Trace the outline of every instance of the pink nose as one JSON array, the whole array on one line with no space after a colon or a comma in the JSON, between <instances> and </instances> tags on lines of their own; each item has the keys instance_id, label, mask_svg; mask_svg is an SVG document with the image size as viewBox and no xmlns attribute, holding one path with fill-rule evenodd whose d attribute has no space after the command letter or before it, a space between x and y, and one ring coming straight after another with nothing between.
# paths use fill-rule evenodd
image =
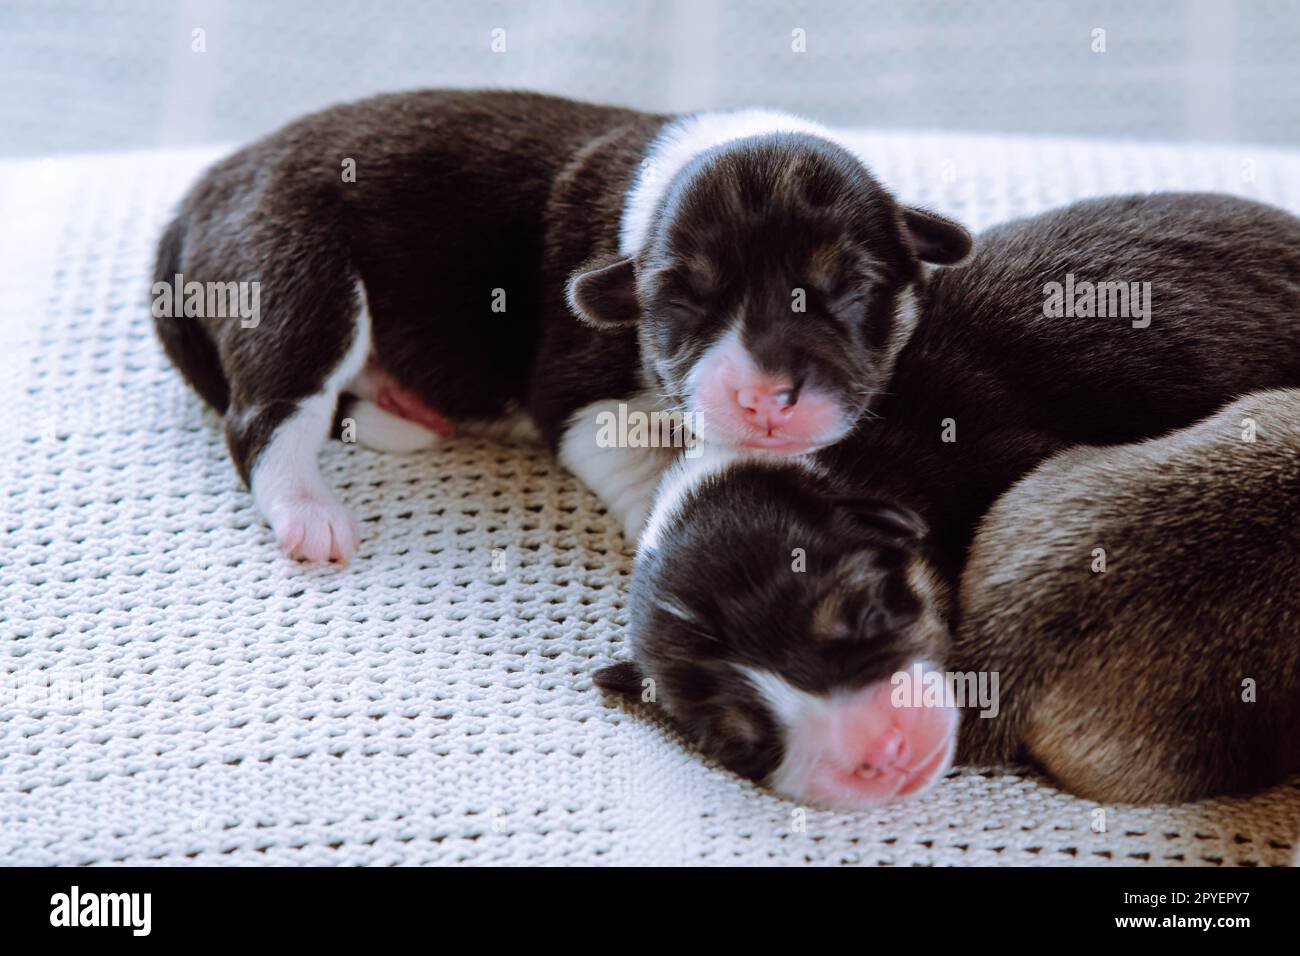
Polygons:
<instances>
[{"instance_id":1,"label":"pink nose","mask_svg":"<svg viewBox=\"0 0 1300 956\"><path fill-rule=\"evenodd\" d=\"M792 417L798 394L792 386L786 384L766 385L746 385L736 391L736 403L740 408L746 421L755 426L769 431L788 423Z\"/></svg>"},{"instance_id":2,"label":"pink nose","mask_svg":"<svg viewBox=\"0 0 1300 956\"><path fill-rule=\"evenodd\" d=\"M873 740L861 751L856 772L861 776L880 774L894 769L906 769L911 753L907 739L899 729L891 726Z\"/></svg>"},{"instance_id":3,"label":"pink nose","mask_svg":"<svg viewBox=\"0 0 1300 956\"><path fill-rule=\"evenodd\" d=\"M867 806L923 789L947 768L955 743L956 709L946 706L896 708L891 701L892 686L886 681L837 705L829 724L821 730L821 759L808 785L812 796L835 804Z\"/></svg>"}]
</instances>

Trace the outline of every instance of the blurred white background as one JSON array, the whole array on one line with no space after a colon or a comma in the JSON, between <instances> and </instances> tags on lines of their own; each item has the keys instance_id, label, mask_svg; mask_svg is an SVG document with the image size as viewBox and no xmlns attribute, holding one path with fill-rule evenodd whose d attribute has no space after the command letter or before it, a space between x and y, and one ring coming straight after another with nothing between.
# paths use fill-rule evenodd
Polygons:
<instances>
[{"instance_id":1,"label":"blurred white background","mask_svg":"<svg viewBox=\"0 0 1300 956\"><path fill-rule=\"evenodd\" d=\"M523 87L665 111L752 105L788 108L834 124L891 128L1040 132L1154 139L1300 144L1300 0L988 0L830 0L820 3L726 0L536 0L0 0L0 156L247 140L313 108L379 91L438 85ZM505 30L505 52L492 51L492 30ZM194 29L205 30L206 52L192 50ZM795 52L796 30L804 31L805 52ZM1098 30L1104 30L1105 52L1096 52Z\"/></svg>"}]
</instances>

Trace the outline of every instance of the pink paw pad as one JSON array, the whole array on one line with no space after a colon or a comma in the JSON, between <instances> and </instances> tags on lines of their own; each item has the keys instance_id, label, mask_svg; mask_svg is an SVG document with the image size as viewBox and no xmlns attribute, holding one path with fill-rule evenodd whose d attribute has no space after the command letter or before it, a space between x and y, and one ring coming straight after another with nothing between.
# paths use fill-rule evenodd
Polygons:
<instances>
[{"instance_id":1,"label":"pink paw pad","mask_svg":"<svg viewBox=\"0 0 1300 956\"><path fill-rule=\"evenodd\" d=\"M330 562L346 563L357 553L359 534L355 523L347 509L333 499L319 496L303 495L278 503L270 509L269 520L280 546L289 557L313 564L324 564Z\"/></svg>"}]
</instances>

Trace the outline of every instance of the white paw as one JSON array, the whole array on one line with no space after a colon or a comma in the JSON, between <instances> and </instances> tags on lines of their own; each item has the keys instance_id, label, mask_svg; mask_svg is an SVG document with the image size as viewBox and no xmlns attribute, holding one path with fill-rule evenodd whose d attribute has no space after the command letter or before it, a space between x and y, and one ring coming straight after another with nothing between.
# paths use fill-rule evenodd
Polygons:
<instances>
[{"instance_id":1,"label":"white paw","mask_svg":"<svg viewBox=\"0 0 1300 956\"><path fill-rule=\"evenodd\" d=\"M330 495L304 491L271 503L266 507L266 516L280 546L289 557L306 561L313 564L323 564L330 561L346 563L356 554L359 541L359 534L356 523L346 508Z\"/></svg>"},{"instance_id":2,"label":"white paw","mask_svg":"<svg viewBox=\"0 0 1300 956\"><path fill-rule=\"evenodd\" d=\"M349 407L347 417L352 419L355 429L355 438L360 444L378 451L396 453L407 453L430 448L439 441L439 436L417 423L389 412L371 401L358 400Z\"/></svg>"}]
</instances>

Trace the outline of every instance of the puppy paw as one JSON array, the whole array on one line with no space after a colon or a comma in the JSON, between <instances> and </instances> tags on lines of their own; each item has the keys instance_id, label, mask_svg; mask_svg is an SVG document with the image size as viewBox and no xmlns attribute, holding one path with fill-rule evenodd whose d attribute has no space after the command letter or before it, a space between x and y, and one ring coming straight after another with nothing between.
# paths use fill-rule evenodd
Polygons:
<instances>
[{"instance_id":1,"label":"puppy paw","mask_svg":"<svg viewBox=\"0 0 1300 956\"><path fill-rule=\"evenodd\" d=\"M359 533L355 521L345 507L328 494L313 494L304 492L273 503L267 509L267 518L281 548L289 557L313 564L324 564L328 562L348 563L357 552Z\"/></svg>"}]
</instances>

